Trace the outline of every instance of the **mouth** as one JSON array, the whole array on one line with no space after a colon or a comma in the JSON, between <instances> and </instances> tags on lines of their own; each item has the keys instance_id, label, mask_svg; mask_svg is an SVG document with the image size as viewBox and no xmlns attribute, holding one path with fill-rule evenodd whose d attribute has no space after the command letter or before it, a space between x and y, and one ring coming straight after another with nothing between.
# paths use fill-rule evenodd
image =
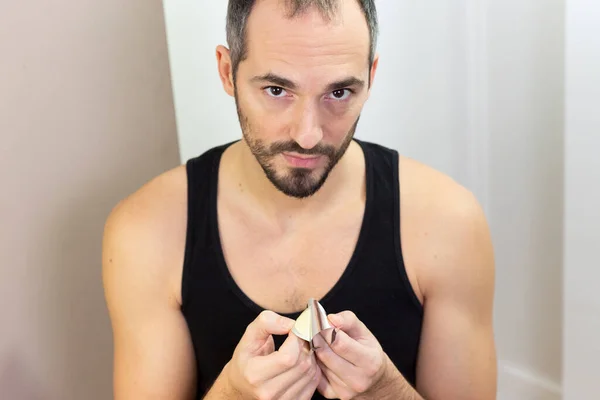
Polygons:
<instances>
[{"instance_id":1,"label":"mouth","mask_svg":"<svg viewBox=\"0 0 600 400\"><path fill-rule=\"evenodd\" d=\"M323 155L305 155L294 153L282 153L283 157L290 166L297 168L304 168L311 169L317 167L323 158Z\"/></svg>"}]
</instances>

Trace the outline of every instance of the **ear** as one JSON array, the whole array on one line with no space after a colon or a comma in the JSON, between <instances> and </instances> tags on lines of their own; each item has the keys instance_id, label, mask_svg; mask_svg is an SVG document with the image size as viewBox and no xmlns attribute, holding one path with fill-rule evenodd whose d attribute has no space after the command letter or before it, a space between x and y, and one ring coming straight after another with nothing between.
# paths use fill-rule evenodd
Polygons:
<instances>
[{"instance_id":1,"label":"ear","mask_svg":"<svg viewBox=\"0 0 600 400\"><path fill-rule=\"evenodd\" d=\"M221 80L224 89L227 94L234 97L235 93L233 79L233 68L230 55L229 49L221 45L216 48L216 55L218 67L219 76Z\"/></svg>"},{"instance_id":2,"label":"ear","mask_svg":"<svg viewBox=\"0 0 600 400\"><path fill-rule=\"evenodd\" d=\"M375 78L379 60L379 55L380 54L376 53L371 67L370 75L370 79L369 94L373 86Z\"/></svg>"}]
</instances>

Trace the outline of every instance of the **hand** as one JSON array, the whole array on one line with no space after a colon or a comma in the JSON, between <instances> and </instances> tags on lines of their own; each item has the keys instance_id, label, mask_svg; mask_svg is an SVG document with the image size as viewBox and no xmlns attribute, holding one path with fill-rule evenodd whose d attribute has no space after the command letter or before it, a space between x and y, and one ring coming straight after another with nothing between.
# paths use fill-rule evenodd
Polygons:
<instances>
[{"instance_id":1,"label":"hand","mask_svg":"<svg viewBox=\"0 0 600 400\"><path fill-rule=\"evenodd\" d=\"M242 399L251 399L268 400L272 399L293 400L307 400L311 399L321 379L321 372L316 362L314 354L310 352L306 342L290 332L295 322L270 311L263 311L247 328L235 350L232 358L225 368L230 386ZM278 351L274 351L274 343L272 334L289 335Z\"/></svg>"},{"instance_id":2,"label":"hand","mask_svg":"<svg viewBox=\"0 0 600 400\"><path fill-rule=\"evenodd\" d=\"M374 336L360 320L350 310L341 313L328 316L330 322L334 329L327 329L313 339L317 360L323 375L317 390L325 397L331 399L354 399L361 395L368 395L378 388L387 376L388 367L391 362Z\"/></svg>"}]
</instances>

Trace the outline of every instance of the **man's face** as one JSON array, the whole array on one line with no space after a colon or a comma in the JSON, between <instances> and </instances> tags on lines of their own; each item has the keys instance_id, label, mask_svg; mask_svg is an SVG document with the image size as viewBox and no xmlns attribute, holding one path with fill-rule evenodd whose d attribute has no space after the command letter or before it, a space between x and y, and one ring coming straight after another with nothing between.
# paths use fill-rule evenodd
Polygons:
<instances>
[{"instance_id":1,"label":"man's face","mask_svg":"<svg viewBox=\"0 0 600 400\"><path fill-rule=\"evenodd\" d=\"M292 19L287 18L279 0L262 0L257 2L248 22L247 30L248 58L239 65L235 85L235 98L244 139L269 179L277 189L289 196L303 198L314 194L324 183L331 171L346 151L352 140L362 108L368 96L370 79L368 62L370 39L366 20L357 2L343 1L335 19L328 21L315 9Z\"/></svg>"}]
</instances>

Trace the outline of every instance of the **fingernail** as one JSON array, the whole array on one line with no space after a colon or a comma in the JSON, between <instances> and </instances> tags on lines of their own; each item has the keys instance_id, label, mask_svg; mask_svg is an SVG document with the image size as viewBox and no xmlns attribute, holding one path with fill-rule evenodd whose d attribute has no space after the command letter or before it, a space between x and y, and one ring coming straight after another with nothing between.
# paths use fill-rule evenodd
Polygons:
<instances>
[{"instance_id":1,"label":"fingernail","mask_svg":"<svg viewBox=\"0 0 600 400\"><path fill-rule=\"evenodd\" d=\"M291 329L293 327L294 321L286 317L277 315L276 318L277 318L277 322L283 327Z\"/></svg>"},{"instance_id":2,"label":"fingernail","mask_svg":"<svg viewBox=\"0 0 600 400\"><path fill-rule=\"evenodd\" d=\"M313 347L315 350L320 348L324 346L327 343L321 334L322 333L318 333L318 334L314 336L312 340L313 346Z\"/></svg>"},{"instance_id":3,"label":"fingernail","mask_svg":"<svg viewBox=\"0 0 600 400\"><path fill-rule=\"evenodd\" d=\"M340 317L336 314L330 314L329 317L330 321L335 324L339 324L341 321L340 322Z\"/></svg>"}]
</instances>

